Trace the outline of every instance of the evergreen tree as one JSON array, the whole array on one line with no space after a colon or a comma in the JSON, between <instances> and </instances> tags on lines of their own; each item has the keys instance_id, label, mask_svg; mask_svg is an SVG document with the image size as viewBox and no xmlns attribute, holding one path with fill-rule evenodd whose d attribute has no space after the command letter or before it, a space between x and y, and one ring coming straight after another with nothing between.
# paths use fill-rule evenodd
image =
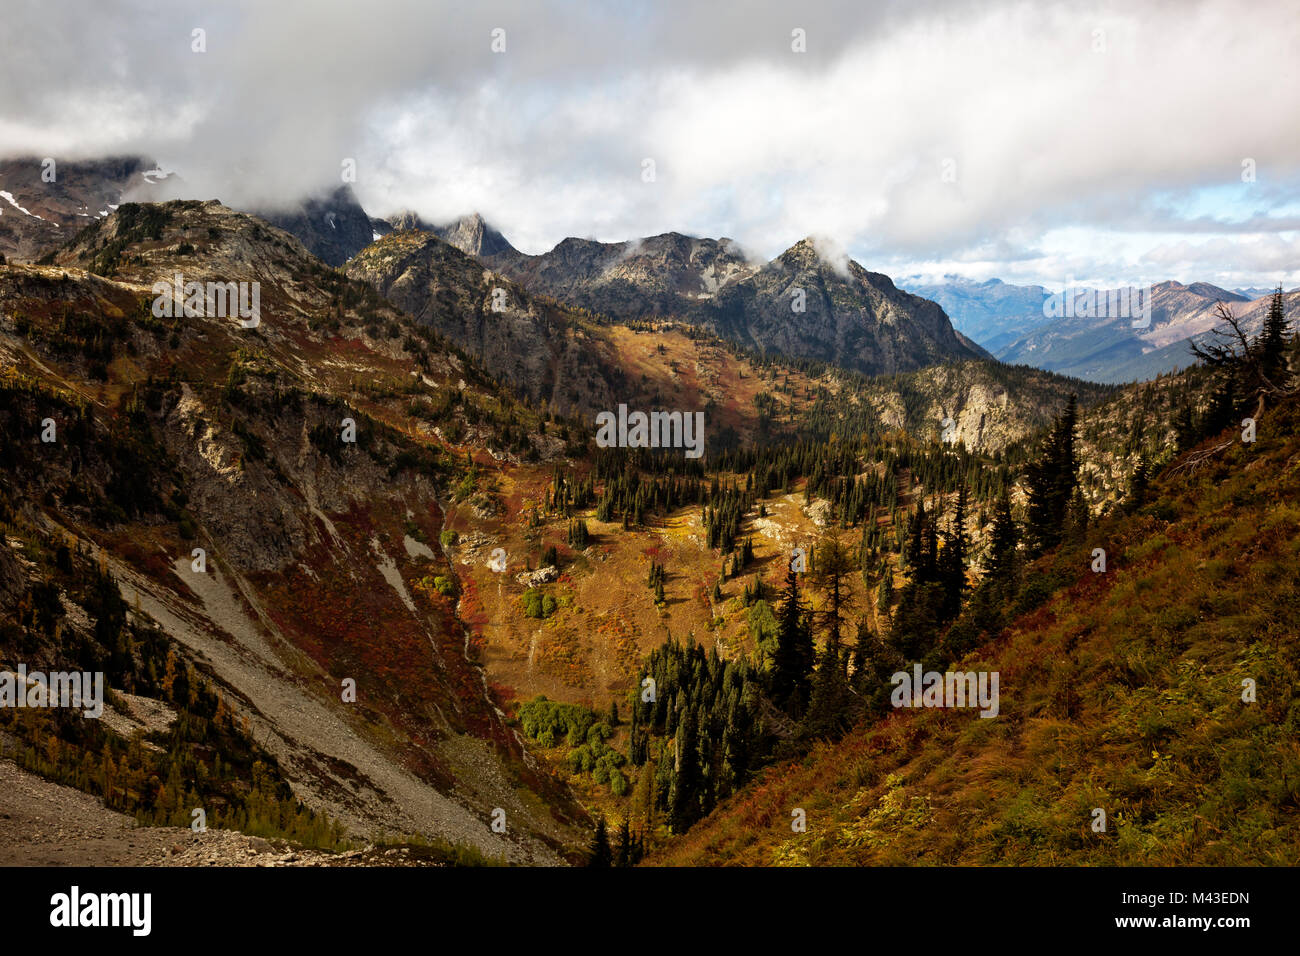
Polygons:
<instances>
[{"instance_id":1,"label":"evergreen tree","mask_svg":"<svg viewBox=\"0 0 1300 956\"><path fill-rule=\"evenodd\" d=\"M1068 506L1065 527L1065 533L1068 539L1076 543L1082 541L1090 519L1090 511L1085 497L1080 489L1076 488Z\"/></svg>"},{"instance_id":2,"label":"evergreen tree","mask_svg":"<svg viewBox=\"0 0 1300 956\"><path fill-rule=\"evenodd\" d=\"M807 736L817 738L837 738L848 728L849 697L846 661L838 649L838 641L828 641L819 658L813 679L809 706L800 729Z\"/></svg>"},{"instance_id":3,"label":"evergreen tree","mask_svg":"<svg viewBox=\"0 0 1300 956\"><path fill-rule=\"evenodd\" d=\"M886 561L877 593L877 609L882 616L889 618L894 595L893 580L893 570Z\"/></svg>"},{"instance_id":4,"label":"evergreen tree","mask_svg":"<svg viewBox=\"0 0 1300 956\"><path fill-rule=\"evenodd\" d=\"M906 555L907 564L914 573L925 564L923 556L925 545L924 536L926 521L926 516L923 497L917 501L917 507L911 517L909 524L909 543Z\"/></svg>"},{"instance_id":5,"label":"evergreen tree","mask_svg":"<svg viewBox=\"0 0 1300 956\"><path fill-rule=\"evenodd\" d=\"M1272 298L1260 335L1253 340L1248 337L1241 321L1226 303L1216 305L1216 317L1222 322L1201 339L1191 341L1191 352L1215 372L1216 392L1197 437L1215 433L1234 420L1238 412L1257 398L1262 403L1266 395L1287 390L1288 371L1285 344L1287 328L1284 300L1279 289Z\"/></svg>"},{"instance_id":6,"label":"evergreen tree","mask_svg":"<svg viewBox=\"0 0 1300 956\"><path fill-rule=\"evenodd\" d=\"M937 513L932 513L930 517L925 523L924 542L924 558L917 577L917 583L923 584L933 582L938 579L938 548Z\"/></svg>"},{"instance_id":7,"label":"evergreen tree","mask_svg":"<svg viewBox=\"0 0 1300 956\"><path fill-rule=\"evenodd\" d=\"M777 648L773 658L771 694L777 705L796 715L801 712L808 698L809 676L814 654L811 635L807 623L804 606L800 602L798 578L794 570L787 570L785 587L777 612Z\"/></svg>"},{"instance_id":8,"label":"evergreen tree","mask_svg":"<svg viewBox=\"0 0 1300 956\"><path fill-rule=\"evenodd\" d=\"M1285 316L1285 304L1280 284L1271 298L1270 304L1259 338L1259 368L1262 388L1279 388L1284 385L1283 378L1287 368L1286 341L1288 326Z\"/></svg>"},{"instance_id":9,"label":"evergreen tree","mask_svg":"<svg viewBox=\"0 0 1300 956\"><path fill-rule=\"evenodd\" d=\"M1150 476L1150 463L1144 454L1139 460L1131 477L1128 499L1128 505L1133 508L1141 507L1144 503L1148 491Z\"/></svg>"},{"instance_id":10,"label":"evergreen tree","mask_svg":"<svg viewBox=\"0 0 1300 956\"><path fill-rule=\"evenodd\" d=\"M1190 403L1184 402L1179 408L1175 415L1173 425L1176 438L1176 450L1181 453L1193 447L1199 439L1199 433Z\"/></svg>"},{"instance_id":11,"label":"evergreen tree","mask_svg":"<svg viewBox=\"0 0 1300 956\"><path fill-rule=\"evenodd\" d=\"M1078 463L1075 451L1075 430L1077 422L1077 398L1072 394L1063 413L1056 418L1038 459L1027 466L1026 475L1029 497L1028 517L1026 535L1032 554L1038 555L1059 544L1065 526L1070 503L1078 486Z\"/></svg>"},{"instance_id":12,"label":"evergreen tree","mask_svg":"<svg viewBox=\"0 0 1300 956\"><path fill-rule=\"evenodd\" d=\"M891 689L890 676L904 667L905 661L902 655L872 631L866 620L862 618L857 625L857 637L853 660L854 667L851 684L863 706L870 710L882 711L888 707L888 696Z\"/></svg>"},{"instance_id":13,"label":"evergreen tree","mask_svg":"<svg viewBox=\"0 0 1300 956\"><path fill-rule=\"evenodd\" d=\"M965 527L965 518L967 503L966 487L963 482L959 490L956 511L939 560L938 576L943 588L942 616L946 620L953 620L960 611L962 597L966 589L966 554L969 548L969 540Z\"/></svg>"},{"instance_id":14,"label":"evergreen tree","mask_svg":"<svg viewBox=\"0 0 1300 956\"><path fill-rule=\"evenodd\" d=\"M668 797L670 825L674 833L684 833L699 817L700 770L697 749L697 725L695 710L687 704L677 728L672 778Z\"/></svg>"},{"instance_id":15,"label":"evergreen tree","mask_svg":"<svg viewBox=\"0 0 1300 956\"><path fill-rule=\"evenodd\" d=\"M634 864L634 848L629 821L625 818L619 828L618 846L614 859L614 865L618 867L628 867Z\"/></svg>"},{"instance_id":16,"label":"evergreen tree","mask_svg":"<svg viewBox=\"0 0 1300 956\"><path fill-rule=\"evenodd\" d=\"M837 652L841 644L841 630L845 611L853 602L849 581L858 568L852 552L837 538L828 536L815 550L816 561L810 573L811 582L823 595L823 609L817 617L828 642L834 645Z\"/></svg>"},{"instance_id":17,"label":"evergreen tree","mask_svg":"<svg viewBox=\"0 0 1300 956\"><path fill-rule=\"evenodd\" d=\"M1000 583L1009 581L1016 575L1017 553L1019 533L1011 512L1010 493L1004 489L995 506L989 549L985 562L985 570L989 578Z\"/></svg>"},{"instance_id":18,"label":"evergreen tree","mask_svg":"<svg viewBox=\"0 0 1300 956\"><path fill-rule=\"evenodd\" d=\"M590 857L587 865L591 867L604 868L612 867L613 861L612 849L609 842L606 821L602 815L598 820L596 830L590 850Z\"/></svg>"}]
</instances>

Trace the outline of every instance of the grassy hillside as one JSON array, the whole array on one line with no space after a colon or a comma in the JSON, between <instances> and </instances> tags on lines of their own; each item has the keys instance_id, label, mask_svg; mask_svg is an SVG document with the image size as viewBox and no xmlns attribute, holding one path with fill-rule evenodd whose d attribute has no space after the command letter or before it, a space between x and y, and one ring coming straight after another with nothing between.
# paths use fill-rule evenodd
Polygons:
<instances>
[{"instance_id":1,"label":"grassy hillside","mask_svg":"<svg viewBox=\"0 0 1300 956\"><path fill-rule=\"evenodd\" d=\"M1059 550L1028 569L1025 603L1041 602L961 662L961 669L999 671L1002 709L995 719L981 719L976 710L898 709L795 762L771 766L755 783L647 861L658 865L1083 864L1117 865L1290 864L1300 862L1300 596L1300 441L1295 436L1300 411L1294 398L1261 418L1257 443L1244 445L1235 431L1203 443L1200 452L1228 443L1200 466L1191 468L1192 451L1154 480L1148 505L1132 513L1114 515L1090 528L1086 540ZM1107 551L1106 573L1090 570L1094 547ZM792 811L806 811L807 831L792 832ZM1106 811L1106 832L1093 832L1096 808ZM1245 680L1256 682L1256 702L1243 702Z\"/></svg>"}]
</instances>

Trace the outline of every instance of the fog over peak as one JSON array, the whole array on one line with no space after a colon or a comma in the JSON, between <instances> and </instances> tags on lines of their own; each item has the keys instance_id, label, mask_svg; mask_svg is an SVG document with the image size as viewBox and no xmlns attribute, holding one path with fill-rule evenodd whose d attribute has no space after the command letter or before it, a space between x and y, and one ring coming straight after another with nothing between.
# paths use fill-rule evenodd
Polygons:
<instances>
[{"instance_id":1,"label":"fog over peak","mask_svg":"<svg viewBox=\"0 0 1300 956\"><path fill-rule=\"evenodd\" d=\"M874 270L1116 285L1173 278L1238 285L1300 282L1300 67L1300 20L1290 2L1232 3L748 3L736 12L684 2L585 5L316 0L158 3L116 0L77 7L13 0L0 21L0 153L73 159L128 153L147 155L182 174L185 193L247 208L280 206L339 186L345 161L355 161L355 195L376 216L411 209L429 222L447 222L476 209L520 250L539 253L569 234L614 241L669 232L732 237L745 248L772 257L803 236L816 235Z\"/></svg>"}]
</instances>

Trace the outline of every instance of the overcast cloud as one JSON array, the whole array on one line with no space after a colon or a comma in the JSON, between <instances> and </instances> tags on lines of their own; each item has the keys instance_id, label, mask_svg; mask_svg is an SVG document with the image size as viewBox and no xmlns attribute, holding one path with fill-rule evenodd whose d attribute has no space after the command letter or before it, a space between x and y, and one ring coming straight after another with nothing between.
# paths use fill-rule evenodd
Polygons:
<instances>
[{"instance_id":1,"label":"overcast cloud","mask_svg":"<svg viewBox=\"0 0 1300 956\"><path fill-rule=\"evenodd\" d=\"M410 208L437 222L477 209L523 251L541 252L569 234L615 240L669 231L730 238L765 258L812 233L876 270L896 275L953 273L1045 284L1203 279L1233 285L1300 284L1300 10L1294 2L1220 3L737 3L732 10L693 2L578 4L433 2L429 0L51 3L46 0L9 0L0 19L0 154L76 158L141 152L182 173L194 195L244 206L280 203L338 184L343 159L357 160L356 194L374 215ZM195 28L206 30L207 53L190 51ZM505 53L491 52L493 29L505 29ZM806 31L806 53L791 51L794 29ZM645 159L654 160L655 182L642 180ZM1241 182L1246 160L1254 161L1255 182Z\"/></svg>"}]
</instances>

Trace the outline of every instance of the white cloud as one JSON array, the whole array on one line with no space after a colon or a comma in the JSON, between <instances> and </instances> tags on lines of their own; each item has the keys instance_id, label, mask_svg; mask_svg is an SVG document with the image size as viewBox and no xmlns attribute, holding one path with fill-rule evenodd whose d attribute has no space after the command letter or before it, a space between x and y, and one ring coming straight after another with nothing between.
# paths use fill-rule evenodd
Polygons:
<instances>
[{"instance_id":1,"label":"white cloud","mask_svg":"<svg viewBox=\"0 0 1300 956\"><path fill-rule=\"evenodd\" d=\"M0 139L9 153L49 155L142 151L179 170L199 195L246 205L293 198L304 190L337 184L341 160L357 158L359 196L375 214L411 208L436 221L477 209L523 250L540 252L569 234L613 241L672 230L731 238L767 257L809 234L824 237L876 270L943 271L1047 282L1068 275L1128 279L1131 272L1202 269L1182 277L1300 281L1292 220L1267 233L1265 214L1300 201L1299 20L1286 0L1241 6L1227 2L896 4L759 2L735 8L687 3L523 6L399 0L262 3L247 0L192 12L116 0L77 10L20 0L7 9ZM1213 191L1215 214L1252 221L1220 232L1191 198ZM1234 192L1245 157L1255 160L1259 181ZM206 28L208 53L190 53L190 30ZM790 51L790 29L807 29L808 53ZM507 29L507 52L491 53L490 30ZM655 159L655 182L641 179L644 158Z\"/></svg>"}]
</instances>

